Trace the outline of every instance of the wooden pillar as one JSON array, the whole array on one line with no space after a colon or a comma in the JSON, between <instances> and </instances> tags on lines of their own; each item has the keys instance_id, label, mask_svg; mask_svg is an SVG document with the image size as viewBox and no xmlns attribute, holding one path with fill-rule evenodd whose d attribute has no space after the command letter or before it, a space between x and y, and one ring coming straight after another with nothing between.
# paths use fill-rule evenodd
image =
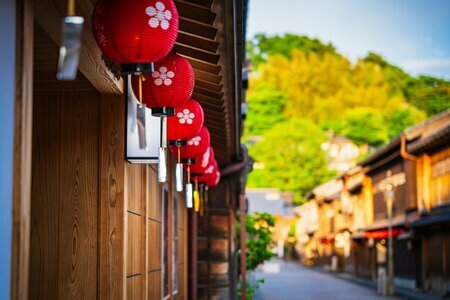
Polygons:
<instances>
[{"instance_id":1,"label":"wooden pillar","mask_svg":"<svg viewBox=\"0 0 450 300\"><path fill-rule=\"evenodd\" d=\"M241 267L241 299L246 300L246 250L247 252L246 245L246 199L245 194L241 194L239 198L240 216L240 224L241 222L240 231L241 255L240 259Z\"/></svg>"},{"instance_id":2,"label":"wooden pillar","mask_svg":"<svg viewBox=\"0 0 450 300\"><path fill-rule=\"evenodd\" d=\"M29 0L16 0L16 62L15 75L16 83L15 87L14 144L13 205L13 229L11 275L11 299L28 299L28 279L29 257L30 233L31 181L32 137L33 93L33 32L34 28L33 11L33 2Z\"/></svg>"},{"instance_id":3,"label":"wooden pillar","mask_svg":"<svg viewBox=\"0 0 450 300\"><path fill-rule=\"evenodd\" d=\"M189 209L189 242L189 281L188 279L189 285L189 299L193 300L198 298L198 291L197 287L198 277L198 257L197 240L198 234L197 213L195 213L194 209Z\"/></svg>"},{"instance_id":4,"label":"wooden pillar","mask_svg":"<svg viewBox=\"0 0 450 300\"><path fill-rule=\"evenodd\" d=\"M99 295L101 299L121 299L124 295L124 269L124 234L125 209L124 196L124 132L123 128L125 123L124 106L123 96L119 95L102 95L100 112L102 121L100 126L100 188L99 211Z\"/></svg>"}]
</instances>

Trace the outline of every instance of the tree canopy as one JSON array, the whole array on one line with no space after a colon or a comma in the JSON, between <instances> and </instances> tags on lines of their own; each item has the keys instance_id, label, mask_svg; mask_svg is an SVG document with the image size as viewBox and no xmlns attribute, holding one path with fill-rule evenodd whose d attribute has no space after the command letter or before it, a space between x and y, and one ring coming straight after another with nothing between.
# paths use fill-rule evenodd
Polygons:
<instances>
[{"instance_id":1,"label":"tree canopy","mask_svg":"<svg viewBox=\"0 0 450 300\"><path fill-rule=\"evenodd\" d=\"M247 100L249 106L243 140L248 142L250 154L260 164L249 176L249 185L255 187L277 187L286 191L293 191L298 201L313 187L329 179L334 173L328 170L325 155L320 149L321 144L328 138L330 133L345 136L358 145L381 146L407 128L416 124L435 114L450 108L450 82L442 79L424 76L412 76L374 52L354 63L337 52L333 45L324 43L317 39L291 34L272 36L258 34L247 42L248 56L252 62L252 70Z\"/></svg>"}]
</instances>

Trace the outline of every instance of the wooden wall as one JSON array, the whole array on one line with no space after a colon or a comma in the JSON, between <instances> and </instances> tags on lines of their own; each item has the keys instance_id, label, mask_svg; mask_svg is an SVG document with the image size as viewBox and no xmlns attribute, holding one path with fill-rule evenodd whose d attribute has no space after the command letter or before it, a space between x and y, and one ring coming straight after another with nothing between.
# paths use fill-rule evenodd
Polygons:
<instances>
[{"instance_id":1,"label":"wooden wall","mask_svg":"<svg viewBox=\"0 0 450 300\"><path fill-rule=\"evenodd\" d=\"M186 299L187 218L183 194L175 193L171 171L167 184L158 183L155 167L148 165L131 165L124 161L124 98L120 95L101 95L82 74L73 82L60 82L55 80L55 68L58 50L45 33L36 24L35 41L35 79L34 89L31 209L31 218L29 295L31 299L160 299L162 294L164 266L162 260L163 251L168 252L168 290L173 291L173 272L178 271L178 291L169 295L173 299ZM167 242L163 250L163 230L166 224ZM169 158L169 171L173 170L173 161ZM178 259L176 263L172 254L176 250ZM164 208L164 196L167 200Z\"/></svg>"}]
</instances>

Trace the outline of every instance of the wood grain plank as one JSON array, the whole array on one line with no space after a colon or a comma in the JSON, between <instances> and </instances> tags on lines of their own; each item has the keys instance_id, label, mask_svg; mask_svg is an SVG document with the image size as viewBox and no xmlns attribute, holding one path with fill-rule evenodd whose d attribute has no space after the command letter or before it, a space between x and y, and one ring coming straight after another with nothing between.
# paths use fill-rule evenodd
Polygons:
<instances>
[{"instance_id":1,"label":"wood grain plank","mask_svg":"<svg viewBox=\"0 0 450 300\"><path fill-rule=\"evenodd\" d=\"M54 99L59 96L57 92L50 93L34 92L34 98L35 104L33 114L40 117L33 119L33 138L31 204L30 262L29 273L29 299L58 299L58 266L57 262L59 245L59 202L60 154L59 150L60 138L60 102Z\"/></svg>"},{"instance_id":2,"label":"wood grain plank","mask_svg":"<svg viewBox=\"0 0 450 300\"><path fill-rule=\"evenodd\" d=\"M98 262L97 257L98 237L97 233L98 223L98 180L99 162L98 158L99 148L98 134L99 130L99 109L100 99L96 90L88 92L62 92L61 109L60 179L61 189L60 187L59 228L58 282L58 299L72 299L81 298L92 299L97 297L97 276Z\"/></svg>"},{"instance_id":3,"label":"wood grain plank","mask_svg":"<svg viewBox=\"0 0 450 300\"><path fill-rule=\"evenodd\" d=\"M14 116L14 146L13 169L13 178L12 245L11 272L11 299L28 299L30 241L30 222L32 178L32 143L33 101L32 93L33 81L33 40L34 21L33 0L17 0L16 5L16 38L15 85Z\"/></svg>"},{"instance_id":4,"label":"wood grain plank","mask_svg":"<svg viewBox=\"0 0 450 300\"><path fill-rule=\"evenodd\" d=\"M101 299L121 299L124 294L124 287L123 280L125 272L124 267L124 222L125 214L124 191L124 133L123 129L124 123L124 102L122 96L102 95L101 112L100 157L100 207L99 222L100 226L99 231L99 294Z\"/></svg>"},{"instance_id":5,"label":"wood grain plank","mask_svg":"<svg viewBox=\"0 0 450 300\"><path fill-rule=\"evenodd\" d=\"M147 299L161 299L162 295L161 284L162 271L152 271L148 273L148 284Z\"/></svg>"}]
</instances>

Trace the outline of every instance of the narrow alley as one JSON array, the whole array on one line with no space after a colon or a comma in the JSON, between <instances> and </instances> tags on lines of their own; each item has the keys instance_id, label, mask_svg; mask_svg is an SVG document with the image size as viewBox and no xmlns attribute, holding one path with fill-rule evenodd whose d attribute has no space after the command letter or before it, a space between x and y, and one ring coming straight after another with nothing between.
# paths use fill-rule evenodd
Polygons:
<instances>
[{"instance_id":1,"label":"narrow alley","mask_svg":"<svg viewBox=\"0 0 450 300\"><path fill-rule=\"evenodd\" d=\"M375 290L361 286L351 282L320 271L308 268L295 262L289 262L278 260L273 260L258 269L255 279L265 279L265 283L260 286L255 296L255 300L290 299L344 299L348 300L353 299L363 300L380 299L402 299L393 297L382 297L378 295Z\"/></svg>"}]
</instances>

